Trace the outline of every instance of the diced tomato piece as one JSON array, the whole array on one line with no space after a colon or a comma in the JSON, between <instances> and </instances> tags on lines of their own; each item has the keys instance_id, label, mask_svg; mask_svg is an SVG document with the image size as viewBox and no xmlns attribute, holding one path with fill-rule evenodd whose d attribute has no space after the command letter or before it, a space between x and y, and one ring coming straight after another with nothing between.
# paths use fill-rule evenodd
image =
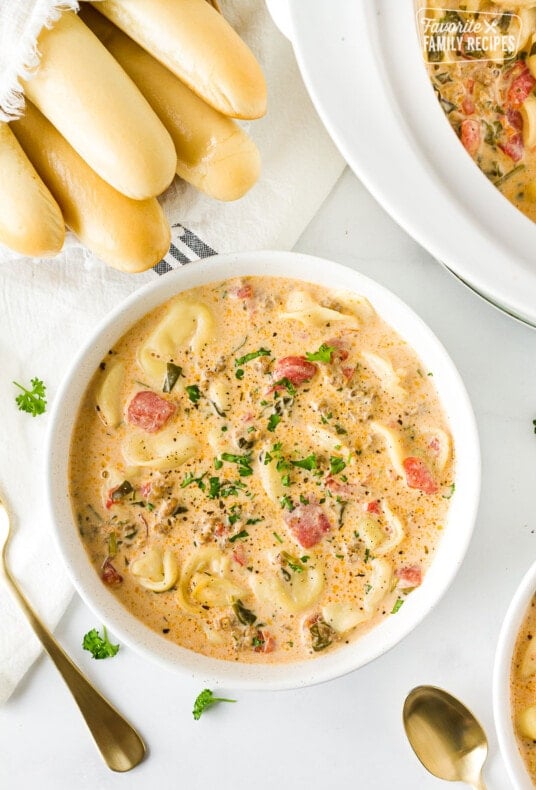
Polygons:
<instances>
[{"instance_id":1,"label":"diced tomato piece","mask_svg":"<svg viewBox=\"0 0 536 790\"><path fill-rule=\"evenodd\" d=\"M505 154L511 158L513 162L518 162L523 157L524 151L524 142L522 133L517 133L511 137L506 143L499 143L499 147Z\"/></svg>"},{"instance_id":2,"label":"diced tomato piece","mask_svg":"<svg viewBox=\"0 0 536 790\"><path fill-rule=\"evenodd\" d=\"M414 565L400 568L396 570L396 575L400 581L398 586L402 589L407 588L412 588L420 586L422 582L422 569L418 566Z\"/></svg>"},{"instance_id":3,"label":"diced tomato piece","mask_svg":"<svg viewBox=\"0 0 536 790\"><path fill-rule=\"evenodd\" d=\"M266 630L261 630L259 629L256 634L256 641L257 643L254 648L255 652L270 653L274 651L276 643L274 637Z\"/></svg>"},{"instance_id":4,"label":"diced tomato piece","mask_svg":"<svg viewBox=\"0 0 536 790\"><path fill-rule=\"evenodd\" d=\"M470 119L464 119L461 124L461 142L471 156L475 156L480 146L481 140L481 127L478 121Z\"/></svg>"},{"instance_id":5,"label":"diced tomato piece","mask_svg":"<svg viewBox=\"0 0 536 790\"><path fill-rule=\"evenodd\" d=\"M300 544L303 548L309 548L317 544L331 528L330 522L321 506L311 503L306 505L300 505L285 516L289 528L293 536Z\"/></svg>"},{"instance_id":6,"label":"diced tomato piece","mask_svg":"<svg viewBox=\"0 0 536 790\"><path fill-rule=\"evenodd\" d=\"M141 428L150 433L154 433L161 429L169 419L176 411L176 406L172 403L162 398L152 391L144 390L139 392L133 397L128 406L127 415L129 423Z\"/></svg>"},{"instance_id":7,"label":"diced tomato piece","mask_svg":"<svg viewBox=\"0 0 536 790\"><path fill-rule=\"evenodd\" d=\"M474 114L475 110L475 106L473 98L467 94L464 98L461 105L463 113L466 115L470 115Z\"/></svg>"},{"instance_id":8,"label":"diced tomato piece","mask_svg":"<svg viewBox=\"0 0 536 790\"><path fill-rule=\"evenodd\" d=\"M232 555L234 560L240 565L244 567L246 560L246 553L243 545L239 544L234 550Z\"/></svg>"},{"instance_id":9,"label":"diced tomato piece","mask_svg":"<svg viewBox=\"0 0 536 790\"><path fill-rule=\"evenodd\" d=\"M308 361L305 357L297 356L290 356L278 360L273 371L273 377L276 382L284 378L288 379L293 385L297 386L308 381L313 378L317 371L318 367L315 363Z\"/></svg>"},{"instance_id":10,"label":"diced tomato piece","mask_svg":"<svg viewBox=\"0 0 536 790\"><path fill-rule=\"evenodd\" d=\"M111 561L109 557L108 557L103 564L101 571L101 576L102 580L106 585L111 586L117 586L123 582L123 578L120 573L116 570Z\"/></svg>"},{"instance_id":11,"label":"diced tomato piece","mask_svg":"<svg viewBox=\"0 0 536 790\"><path fill-rule=\"evenodd\" d=\"M237 290L236 294L237 298L241 299L245 299L253 297L253 289L251 285L244 285Z\"/></svg>"},{"instance_id":12,"label":"diced tomato piece","mask_svg":"<svg viewBox=\"0 0 536 790\"><path fill-rule=\"evenodd\" d=\"M332 353L331 362L337 361L341 362L346 360L349 355L349 350L345 347L345 343L343 339L339 337L334 337L326 341L326 345L335 349L336 350Z\"/></svg>"},{"instance_id":13,"label":"diced tomato piece","mask_svg":"<svg viewBox=\"0 0 536 790\"><path fill-rule=\"evenodd\" d=\"M536 80L531 73L528 67L525 65L518 75L514 77L508 89L506 97L506 103L509 108L516 109L520 108L528 97L536 84ZM514 74L514 69L511 73Z\"/></svg>"},{"instance_id":14,"label":"diced tomato piece","mask_svg":"<svg viewBox=\"0 0 536 790\"><path fill-rule=\"evenodd\" d=\"M522 131L523 127L523 118L521 112L518 110L508 110L506 114L506 118L508 123L511 127L517 131Z\"/></svg>"},{"instance_id":15,"label":"diced tomato piece","mask_svg":"<svg viewBox=\"0 0 536 790\"><path fill-rule=\"evenodd\" d=\"M380 505L379 501L375 500L377 501L371 501L367 503L366 508L367 512L373 513L376 514L380 514Z\"/></svg>"},{"instance_id":16,"label":"diced tomato piece","mask_svg":"<svg viewBox=\"0 0 536 790\"><path fill-rule=\"evenodd\" d=\"M147 481L143 483L142 483L140 487L140 493L143 499L147 499L152 489L152 481Z\"/></svg>"},{"instance_id":17,"label":"diced tomato piece","mask_svg":"<svg viewBox=\"0 0 536 790\"><path fill-rule=\"evenodd\" d=\"M357 370L357 366L353 366L355 367L344 367L342 368L342 372L347 382L350 382L354 376Z\"/></svg>"},{"instance_id":18,"label":"diced tomato piece","mask_svg":"<svg viewBox=\"0 0 536 790\"><path fill-rule=\"evenodd\" d=\"M417 457L408 457L403 461L403 465L406 475L406 482L408 487L418 489L427 494L436 494L439 488L430 471L422 459Z\"/></svg>"},{"instance_id":19,"label":"diced tomato piece","mask_svg":"<svg viewBox=\"0 0 536 790\"><path fill-rule=\"evenodd\" d=\"M352 486L349 484L345 484L340 482L331 476L328 476L325 481L325 485L328 490L333 494L338 495L340 494L345 495L350 495L352 492Z\"/></svg>"}]
</instances>

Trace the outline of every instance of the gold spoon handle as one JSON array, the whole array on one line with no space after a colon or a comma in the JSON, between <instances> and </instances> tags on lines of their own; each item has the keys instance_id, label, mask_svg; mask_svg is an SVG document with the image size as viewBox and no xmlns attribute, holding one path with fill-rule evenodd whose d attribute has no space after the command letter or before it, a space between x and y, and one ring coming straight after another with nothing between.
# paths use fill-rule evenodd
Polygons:
<instances>
[{"instance_id":1,"label":"gold spoon handle","mask_svg":"<svg viewBox=\"0 0 536 790\"><path fill-rule=\"evenodd\" d=\"M96 690L67 655L49 631L43 624L25 597L6 567L5 575L13 594L25 613L34 631L66 683L79 708L81 713L104 760L111 770L121 772L127 771L136 766L142 759L145 753L145 746L139 734L103 696Z\"/></svg>"}]
</instances>

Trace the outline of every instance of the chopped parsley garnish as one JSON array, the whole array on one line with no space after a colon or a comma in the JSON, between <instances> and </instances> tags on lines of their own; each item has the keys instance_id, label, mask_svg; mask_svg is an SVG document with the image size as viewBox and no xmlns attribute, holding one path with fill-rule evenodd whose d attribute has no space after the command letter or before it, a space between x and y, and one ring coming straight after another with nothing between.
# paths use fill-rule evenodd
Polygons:
<instances>
[{"instance_id":1,"label":"chopped parsley garnish","mask_svg":"<svg viewBox=\"0 0 536 790\"><path fill-rule=\"evenodd\" d=\"M189 399L192 403L197 404L201 397L201 393L197 385L189 385L185 387L185 389L188 395Z\"/></svg>"},{"instance_id":2,"label":"chopped parsley garnish","mask_svg":"<svg viewBox=\"0 0 536 790\"><path fill-rule=\"evenodd\" d=\"M347 430L345 428L338 424L335 425L336 433L339 435L347 434Z\"/></svg>"},{"instance_id":3,"label":"chopped parsley garnish","mask_svg":"<svg viewBox=\"0 0 536 790\"><path fill-rule=\"evenodd\" d=\"M29 413L34 417L45 412L47 403L46 398L46 386L43 381L35 377L31 381L32 389L27 389L16 381L11 382L22 391L15 399L18 406L19 410Z\"/></svg>"},{"instance_id":4,"label":"chopped parsley garnish","mask_svg":"<svg viewBox=\"0 0 536 790\"><path fill-rule=\"evenodd\" d=\"M330 456L330 474L334 475L339 473L343 471L346 467L346 462L341 458L337 456Z\"/></svg>"},{"instance_id":5,"label":"chopped parsley garnish","mask_svg":"<svg viewBox=\"0 0 536 790\"><path fill-rule=\"evenodd\" d=\"M241 507L238 505L233 505L230 509L228 516L229 523L232 527L236 522L240 520L241 516Z\"/></svg>"},{"instance_id":6,"label":"chopped parsley garnish","mask_svg":"<svg viewBox=\"0 0 536 790\"><path fill-rule=\"evenodd\" d=\"M235 373L235 377L240 380L243 379L244 375L244 370L240 368L238 369L237 369Z\"/></svg>"},{"instance_id":7,"label":"chopped parsley garnish","mask_svg":"<svg viewBox=\"0 0 536 790\"><path fill-rule=\"evenodd\" d=\"M247 539L245 538L249 537L249 533L245 530L241 530L240 532L234 535L229 538L229 543L233 543L238 540Z\"/></svg>"},{"instance_id":8,"label":"chopped parsley garnish","mask_svg":"<svg viewBox=\"0 0 536 790\"><path fill-rule=\"evenodd\" d=\"M275 413L273 413L270 417L267 424L267 430L271 432L274 432L277 426L281 420L281 416Z\"/></svg>"},{"instance_id":9,"label":"chopped parsley garnish","mask_svg":"<svg viewBox=\"0 0 536 790\"><path fill-rule=\"evenodd\" d=\"M309 558L305 556L301 558L301 561L297 558L284 551L281 554L281 558L284 564L288 566L292 571L299 573L303 573L304 569L302 562L306 562Z\"/></svg>"},{"instance_id":10,"label":"chopped parsley garnish","mask_svg":"<svg viewBox=\"0 0 536 790\"><path fill-rule=\"evenodd\" d=\"M235 703L237 700L224 698L215 697L210 689L204 689L198 696L195 701L192 713L193 713L194 720L199 720L203 712L218 702L224 702Z\"/></svg>"},{"instance_id":11,"label":"chopped parsley garnish","mask_svg":"<svg viewBox=\"0 0 536 790\"><path fill-rule=\"evenodd\" d=\"M271 354L270 350L261 348L259 350L251 352L240 357L235 359L235 366L239 367L249 362L250 361L262 356L270 356Z\"/></svg>"},{"instance_id":12,"label":"chopped parsley garnish","mask_svg":"<svg viewBox=\"0 0 536 790\"><path fill-rule=\"evenodd\" d=\"M163 384L162 390L166 393L170 393L173 389L180 376L183 376L182 367L174 364L175 363L168 362L166 366L166 373Z\"/></svg>"},{"instance_id":13,"label":"chopped parsley garnish","mask_svg":"<svg viewBox=\"0 0 536 790\"><path fill-rule=\"evenodd\" d=\"M284 487L289 487L291 484L290 475L286 474L281 477L281 482Z\"/></svg>"},{"instance_id":14,"label":"chopped parsley garnish","mask_svg":"<svg viewBox=\"0 0 536 790\"><path fill-rule=\"evenodd\" d=\"M310 352L306 352L306 359L310 361L318 361L328 363L330 363L332 355L336 348L323 343L316 352L312 353Z\"/></svg>"},{"instance_id":15,"label":"chopped parsley garnish","mask_svg":"<svg viewBox=\"0 0 536 790\"><path fill-rule=\"evenodd\" d=\"M253 470L251 466L251 453L247 453L243 455L240 455L228 453L222 453L220 457L222 461L225 461L229 463L234 463L238 465L238 472L241 477L253 475Z\"/></svg>"},{"instance_id":16,"label":"chopped parsley garnish","mask_svg":"<svg viewBox=\"0 0 536 790\"><path fill-rule=\"evenodd\" d=\"M263 517L258 517L260 518L251 518L247 519L246 524L247 525L253 525L258 523L264 520Z\"/></svg>"},{"instance_id":17,"label":"chopped parsley garnish","mask_svg":"<svg viewBox=\"0 0 536 790\"><path fill-rule=\"evenodd\" d=\"M291 461L292 466L304 469L310 471L317 469L318 465L317 459L316 455L312 454L306 458L299 460L295 461Z\"/></svg>"},{"instance_id":18,"label":"chopped parsley garnish","mask_svg":"<svg viewBox=\"0 0 536 790\"><path fill-rule=\"evenodd\" d=\"M223 465L223 461L219 458L217 456L214 460L214 468L217 470L221 469Z\"/></svg>"},{"instance_id":19,"label":"chopped parsley garnish","mask_svg":"<svg viewBox=\"0 0 536 790\"><path fill-rule=\"evenodd\" d=\"M279 534L274 531L273 533L272 533L275 539L281 544L283 543L283 539L281 538Z\"/></svg>"},{"instance_id":20,"label":"chopped parsley garnish","mask_svg":"<svg viewBox=\"0 0 536 790\"><path fill-rule=\"evenodd\" d=\"M286 508L291 511L292 509L293 511L293 503L291 499L288 495L284 495L286 496L281 497L279 501L280 501L281 508Z\"/></svg>"},{"instance_id":21,"label":"chopped parsley garnish","mask_svg":"<svg viewBox=\"0 0 536 790\"><path fill-rule=\"evenodd\" d=\"M396 614L400 609L404 603L404 599L398 598L393 607L391 614Z\"/></svg>"},{"instance_id":22,"label":"chopped parsley garnish","mask_svg":"<svg viewBox=\"0 0 536 790\"><path fill-rule=\"evenodd\" d=\"M238 494L238 490L246 488L245 484L238 480L232 483L225 481L221 482L219 477L214 476L209 478L209 490L208 495L209 499L224 498L231 496L235 496Z\"/></svg>"},{"instance_id":23,"label":"chopped parsley garnish","mask_svg":"<svg viewBox=\"0 0 536 790\"><path fill-rule=\"evenodd\" d=\"M288 378L285 377L275 382L274 387L278 387L283 386L288 392L292 396L296 395L296 388ZM278 394L276 390L276 395Z\"/></svg>"},{"instance_id":24,"label":"chopped parsley garnish","mask_svg":"<svg viewBox=\"0 0 536 790\"><path fill-rule=\"evenodd\" d=\"M90 651L94 659L105 659L116 655L120 648L119 644L115 645L110 642L108 638L106 627L103 625L103 635L101 636L97 629L93 629L84 635L82 645L83 649Z\"/></svg>"},{"instance_id":25,"label":"chopped parsley garnish","mask_svg":"<svg viewBox=\"0 0 536 790\"><path fill-rule=\"evenodd\" d=\"M203 480L207 473L206 472L199 476L200 477L195 477L193 473L188 473L183 480L180 485L181 488L184 488L194 483L197 484L198 488L204 491L206 486Z\"/></svg>"}]
</instances>

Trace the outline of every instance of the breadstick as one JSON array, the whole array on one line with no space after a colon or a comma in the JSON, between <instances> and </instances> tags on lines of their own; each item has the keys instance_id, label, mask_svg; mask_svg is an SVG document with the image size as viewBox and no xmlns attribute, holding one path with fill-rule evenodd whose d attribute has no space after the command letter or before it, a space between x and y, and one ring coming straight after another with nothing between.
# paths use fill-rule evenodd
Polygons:
<instances>
[{"instance_id":1,"label":"breadstick","mask_svg":"<svg viewBox=\"0 0 536 790\"><path fill-rule=\"evenodd\" d=\"M129 75L151 105L171 135L177 152L177 172L179 176L213 198L226 201L238 199L246 193L257 180L260 170L260 155L254 143L235 121L219 112L204 102L173 74L125 34L92 8L86 5L81 9L80 16Z\"/></svg>"},{"instance_id":2,"label":"breadstick","mask_svg":"<svg viewBox=\"0 0 536 790\"><path fill-rule=\"evenodd\" d=\"M29 158L59 204L67 225L89 249L110 265L125 272L142 272L156 264L168 250L170 241L169 225L156 198L151 198L140 201L131 199L116 190L96 174L54 127L31 103L27 102L26 114L10 124Z\"/></svg>"},{"instance_id":3,"label":"breadstick","mask_svg":"<svg viewBox=\"0 0 536 790\"><path fill-rule=\"evenodd\" d=\"M260 65L249 48L220 13L204 0L102 0L94 4L97 9L169 69L210 105L224 114L237 118L250 119L261 117L266 112L266 85Z\"/></svg>"},{"instance_id":4,"label":"breadstick","mask_svg":"<svg viewBox=\"0 0 536 790\"><path fill-rule=\"evenodd\" d=\"M173 143L168 133L139 91L106 49L74 13L65 12L51 30L44 29L39 37L38 43L41 59L37 72L24 83L25 94L61 133L86 162L106 181L125 194L138 200L161 194L174 178L176 159Z\"/></svg>"},{"instance_id":5,"label":"breadstick","mask_svg":"<svg viewBox=\"0 0 536 790\"><path fill-rule=\"evenodd\" d=\"M0 171L2 178L0 189L0 242L15 251L24 255L38 257L53 256L61 250L65 235L64 221L59 206L39 176L7 124L0 122Z\"/></svg>"}]
</instances>

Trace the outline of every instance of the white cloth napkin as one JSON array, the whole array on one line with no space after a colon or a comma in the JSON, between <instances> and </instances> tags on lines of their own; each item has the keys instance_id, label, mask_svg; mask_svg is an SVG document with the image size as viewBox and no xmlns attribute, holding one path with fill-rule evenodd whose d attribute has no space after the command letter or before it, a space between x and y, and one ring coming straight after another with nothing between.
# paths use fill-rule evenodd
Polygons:
<instances>
[{"instance_id":1,"label":"white cloth napkin","mask_svg":"<svg viewBox=\"0 0 536 790\"><path fill-rule=\"evenodd\" d=\"M70 599L71 587L52 540L43 505L44 443L49 414L33 417L16 409L14 380L26 385L35 375L46 382L48 398L51 402L75 352L101 318L135 289L173 267L212 253L249 249L292 248L342 172L344 164L317 117L300 78L290 44L273 25L262 0L222 0L223 13L258 56L267 77L269 96L268 116L249 125L249 131L260 149L264 167L260 181L247 196L233 204L217 204L177 179L162 199L171 222L175 225L173 243L166 258L155 269L140 275L124 275L106 266L70 238L63 252L54 260L27 260L0 248L0 428L1 432L0 485L16 516L11 558L12 569L41 617L54 628ZM4 586L0 583L0 702L6 701L39 652L39 645ZM18 51L12 25L20 25L24 10L26 29L31 16L65 5L49 0L0 0L0 97L11 96L7 106L13 112L13 89L17 87L12 75L31 63ZM13 43L6 60L4 42Z\"/></svg>"}]
</instances>

